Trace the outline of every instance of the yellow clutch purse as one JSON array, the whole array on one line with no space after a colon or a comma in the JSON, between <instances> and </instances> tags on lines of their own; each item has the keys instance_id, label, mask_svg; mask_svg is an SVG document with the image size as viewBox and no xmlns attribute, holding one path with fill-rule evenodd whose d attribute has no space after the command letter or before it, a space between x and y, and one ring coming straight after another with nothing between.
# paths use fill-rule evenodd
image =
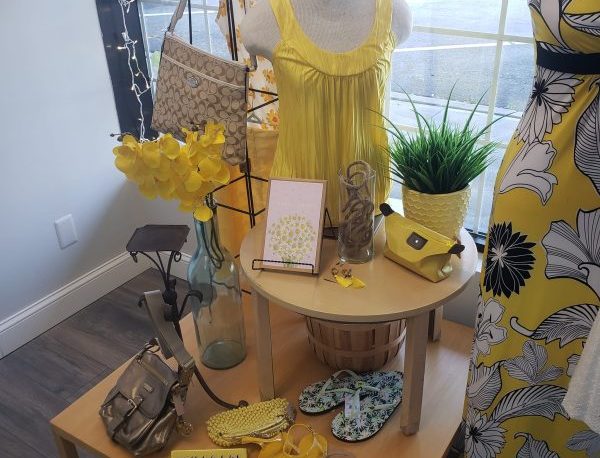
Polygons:
<instances>
[{"instance_id":1,"label":"yellow clutch purse","mask_svg":"<svg viewBox=\"0 0 600 458\"><path fill-rule=\"evenodd\" d=\"M287 430L295 421L295 411L292 405L285 399L277 398L272 400L256 403L251 405L222 412L211 417L207 421L207 428L210 439L217 445L223 447L229 447L246 443L248 438L260 438L267 439L275 436L282 431Z\"/></svg>"},{"instance_id":2,"label":"yellow clutch purse","mask_svg":"<svg viewBox=\"0 0 600 458\"><path fill-rule=\"evenodd\" d=\"M459 254L466 248L456 241L442 235L393 211L388 204L381 204L380 209L385 217L386 244L384 251L384 255L395 262L425 278L433 282L438 282L448 277L453 270L450 262L452 254Z\"/></svg>"}]
</instances>

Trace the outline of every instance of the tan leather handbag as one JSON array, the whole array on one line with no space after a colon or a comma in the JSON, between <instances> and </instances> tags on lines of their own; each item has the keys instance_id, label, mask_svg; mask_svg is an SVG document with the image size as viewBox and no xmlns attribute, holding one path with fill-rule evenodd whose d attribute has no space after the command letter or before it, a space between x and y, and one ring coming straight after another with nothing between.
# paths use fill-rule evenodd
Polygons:
<instances>
[{"instance_id":1,"label":"tan leather handbag","mask_svg":"<svg viewBox=\"0 0 600 458\"><path fill-rule=\"evenodd\" d=\"M245 161L246 155L247 101L249 68L237 62L217 57L196 48L174 34L175 26L182 16L187 4L187 0L180 0L164 38L160 62L151 128L163 133L170 133L180 140L184 138L182 128L202 127L209 120L224 124L226 142L223 152L223 159L231 165L237 165Z\"/></svg>"}]
</instances>

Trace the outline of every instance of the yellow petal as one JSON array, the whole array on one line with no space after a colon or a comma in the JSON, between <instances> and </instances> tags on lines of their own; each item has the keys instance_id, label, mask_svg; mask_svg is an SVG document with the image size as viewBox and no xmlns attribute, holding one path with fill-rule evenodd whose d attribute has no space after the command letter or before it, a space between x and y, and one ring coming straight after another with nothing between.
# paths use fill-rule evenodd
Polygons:
<instances>
[{"instance_id":1,"label":"yellow petal","mask_svg":"<svg viewBox=\"0 0 600 458\"><path fill-rule=\"evenodd\" d=\"M156 198L158 194L158 190L156 184L153 179L152 181L148 180L143 183L139 187L140 192L147 198L150 199L154 199Z\"/></svg>"},{"instance_id":2,"label":"yellow petal","mask_svg":"<svg viewBox=\"0 0 600 458\"><path fill-rule=\"evenodd\" d=\"M205 180L203 178L198 172L192 171L185 182L185 187L186 191L190 192L194 192L200 189Z\"/></svg>"},{"instance_id":3,"label":"yellow petal","mask_svg":"<svg viewBox=\"0 0 600 458\"><path fill-rule=\"evenodd\" d=\"M178 209L183 212L190 213L188 212L193 212L197 204L193 201L189 201L181 200Z\"/></svg>"},{"instance_id":4,"label":"yellow petal","mask_svg":"<svg viewBox=\"0 0 600 458\"><path fill-rule=\"evenodd\" d=\"M205 222L210 220L212 218L213 214L212 210L207 206L204 204L196 208L193 214L194 218L199 221Z\"/></svg>"},{"instance_id":5,"label":"yellow petal","mask_svg":"<svg viewBox=\"0 0 600 458\"><path fill-rule=\"evenodd\" d=\"M134 170L135 166L136 159L121 155L117 155L114 162L117 169L126 174L126 175L130 173Z\"/></svg>"},{"instance_id":6,"label":"yellow petal","mask_svg":"<svg viewBox=\"0 0 600 458\"><path fill-rule=\"evenodd\" d=\"M203 159L199 164L199 172L203 179L208 180L213 179L222 166L221 162L207 157L207 158Z\"/></svg>"},{"instance_id":7,"label":"yellow petal","mask_svg":"<svg viewBox=\"0 0 600 458\"><path fill-rule=\"evenodd\" d=\"M158 193L161 198L168 200L174 198L176 186L170 179L166 181L161 181L157 182Z\"/></svg>"},{"instance_id":8,"label":"yellow petal","mask_svg":"<svg viewBox=\"0 0 600 458\"><path fill-rule=\"evenodd\" d=\"M229 183L230 179L231 176L229 167L223 164L220 169L215 175L213 181L215 181L223 185Z\"/></svg>"},{"instance_id":9,"label":"yellow petal","mask_svg":"<svg viewBox=\"0 0 600 458\"><path fill-rule=\"evenodd\" d=\"M178 157L171 162L171 168L180 176L185 176L189 174L192 170L192 165L188 157L180 153Z\"/></svg>"},{"instance_id":10,"label":"yellow petal","mask_svg":"<svg viewBox=\"0 0 600 458\"><path fill-rule=\"evenodd\" d=\"M123 136L122 144L134 150L138 150L140 146L140 145L137 139L133 136L129 134L127 134Z\"/></svg>"},{"instance_id":11,"label":"yellow petal","mask_svg":"<svg viewBox=\"0 0 600 458\"><path fill-rule=\"evenodd\" d=\"M348 278L345 278L339 275L335 275L335 278L338 284L343 287L346 288L348 288L352 283L352 279Z\"/></svg>"},{"instance_id":12,"label":"yellow petal","mask_svg":"<svg viewBox=\"0 0 600 458\"><path fill-rule=\"evenodd\" d=\"M223 144L215 144L208 146L206 149L206 153L209 157L214 158L218 158L222 156L222 153L224 146Z\"/></svg>"},{"instance_id":13,"label":"yellow petal","mask_svg":"<svg viewBox=\"0 0 600 458\"><path fill-rule=\"evenodd\" d=\"M176 159L179 155L180 149L180 145L178 141L170 134L165 134L159 141L160 149L163 155L170 159Z\"/></svg>"},{"instance_id":14,"label":"yellow petal","mask_svg":"<svg viewBox=\"0 0 600 458\"><path fill-rule=\"evenodd\" d=\"M217 143L217 144L221 144L225 142L224 131L224 124L215 123L212 121L208 121L205 127L204 133L199 139L202 144L206 146Z\"/></svg>"},{"instance_id":15,"label":"yellow petal","mask_svg":"<svg viewBox=\"0 0 600 458\"><path fill-rule=\"evenodd\" d=\"M186 128L182 128L182 132L184 133L185 137L185 142L186 144L190 144L197 141L198 137L198 133L197 131L193 131Z\"/></svg>"},{"instance_id":16,"label":"yellow petal","mask_svg":"<svg viewBox=\"0 0 600 458\"><path fill-rule=\"evenodd\" d=\"M160 152L158 143L155 141L150 141L142 144L142 157L144 162L148 167L153 168L158 168L160 165Z\"/></svg>"},{"instance_id":17,"label":"yellow petal","mask_svg":"<svg viewBox=\"0 0 600 458\"><path fill-rule=\"evenodd\" d=\"M205 147L200 144L200 142L195 142L189 146L188 152L188 156L191 164L197 166L199 162L208 157L207 152Z\"/></svg>"},{"instance_id":18,"label":"yellow petal","mask_svg":"<svg viewBox=\"0 0 600 458\"><path fill-rule=\"evenodd\" d=\"M114 148L113 149L113 153L115 156L119 156L132 159L135 159L137 155L136 151L130 147L125 145L121 145Z\"/></svg>"},{"instance_id":19,"label":"yellow petal","mask_svg":"<svg viewBox=\"0 0 600 458\"><path fill-rule=\"evenodd\" d=\"M169 180L172 174L171 165L171 161L165 157L161 155L159 167L155 169L151 169L153 176L160 181L164 181Z\"/></svg>"},{"instance_id":20,"label":"yellow petal","mask_svg":"<svg viewBox=\"0 0 600 458\"><path fill-rule=\"evenodd\" d=\"M352 279L352 285L351 283L352 288L359 289L364 288L366 285L363 281L358 278L353 276Z\"/></svg>"}]
</instances>

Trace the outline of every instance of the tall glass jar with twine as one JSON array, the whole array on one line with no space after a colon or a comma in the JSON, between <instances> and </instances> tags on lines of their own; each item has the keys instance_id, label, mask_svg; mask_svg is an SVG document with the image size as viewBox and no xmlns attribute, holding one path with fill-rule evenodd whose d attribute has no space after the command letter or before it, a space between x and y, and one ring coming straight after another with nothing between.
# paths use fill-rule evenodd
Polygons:
<instances>
[{"instance_id":1,"label":"tall glass jar with twine","mask_svg":"<svg viewBox=\"0 0 600 458\"><path fill-rule=\"evenodd\" d=\"M374 253L374 202L376 175L374 170L365 161L356 161L349 165L345 171L340 170L339 174L340 198L340 207L338 238L338 255L342 262L355 263L364 263L373 259Z\"/></svg>"}]
</instances>

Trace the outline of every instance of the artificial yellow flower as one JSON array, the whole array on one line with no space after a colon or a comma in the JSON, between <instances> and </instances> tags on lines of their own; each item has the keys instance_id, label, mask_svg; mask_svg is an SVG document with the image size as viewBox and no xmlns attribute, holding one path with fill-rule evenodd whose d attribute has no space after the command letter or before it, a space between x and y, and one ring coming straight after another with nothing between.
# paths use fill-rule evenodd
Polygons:
<instances>
[{"instance_id":1,"label":"artificial yellow flower","mask_svg":"<svg viewBox=\"0 0 600 458\"><path fill-rule=\"evenodd\" d=\"M204 158L198 165L198 169L199 173L203 180L208 181L212 179L219 171L223 165L222 161L213 159L209 157Z\"/></svg>"},{"instance_id":2,"label":"artificial yellow flower","mask_svg":"<svg viewBox=\"0 0 600 458\"><path fill-rule=\"evenodd\" d=\"M229 183L231 177L230 170L228 166L224 164L222 164L220 169L214 176L214 181L218 182L220 184L224 185L228 183Z\"/></svg>"},{"instance_id":3,"label":"artificial yellow flower","mask_svg":"<svg viewBox=\"0 0 600 458\"><path fill-rule=\"evenodd\" d=\"M182 128L182 132L184 133L185 137L185 143L189 145L197 141L198 139L198 131L191 130L186 128Z\"/></svg>"},{"instance_id":4,"label":"artificial yellow flower","mask_svg":"<svg viewBox=\"0 0 600 458\"><path fill-rule=\"evenodd\" d=\"M142 143L142 158L147 167L154 168L158 168L160 164L161 155L158 143L154 141L150 141Z\"/></svg>"},{"instance_id":5,"label":"artificial yellow flower","mask_svg":"<svg viewBox=\"0 0 600 458\"><path fill-rule=\"evenodd\" d=\"M185 182L185 187L186 191L190 192L194 192L199 190L202 186L205 180L201 174L196 171L192 171Z\"/></svg>"},{"instance_id":6,"label":"artificial yellow flower","mask_svg":"<svg viewBox=\"0 0 600 458\"><path fill-rule=\"evenodd\" d=\"M204 159L208 156L207 147L202 145L200 141L198 141L189 146L188 155L190 163L196 166Z\"/></svg>"},{"instance_id":7,"label":"artificial yellow flower","mask_svg":"<svg viewBox=\"0 0 600 458\"><path fill-rule=\"evenodd\" d=\"M171 134L165 134L156 140L140 142L130 135L123 136L121 144L113 149L116 167L126 175L128 179L136 183L141 193L150 200L159 196L164 199L176 199L180 201L179 209L186 212L192 212L197 220L208 221L212 216L212 211L206 204L206 196L219 186L228 183L231 177L230 169L221 158L225 140L223 125L208 121L202 135L197 131L183 129L186 142L182 145Z\"/></svg>"},{"instance_id":8,"label":"artificial yellow flower","mask_svg":"<svg viewBox=\"0 0 600 458\"><path fill-rule=\"evenodd\" d=\"M170 134L166 134L159 139L159 146L162 154L171 160L175 159L179 156L180 150L180 145L178 141Z\"/></svg>"},{"instance_id":9,"label":"artificial yellow flower","mask_svg":"<svg viewBox=\"0 0 600 458\"><path fill-rule=\"evenodd\" d=\"M215 123L212 121L208 121L205 127L204 133L199 140L204 147L215 144L225 144L224 127L222 124Z\"/></svg>"},{"instance_id":10,"label":"artificial yellow flower","mask_svg":"<svg viewBox=\"0 0 600 458\"><path fill-rule=\"evenodd\" d=\"M164 199L167 200L173 199L176 195L176 184L171 180L167 180L165 181L158 181L156 185L157 187L159 196Z\"/></svg>"},{"instance_id":11,"label":"artificial yellow flower","mask_svg":"<svg viewBox=\"0 0 600 458\"><path fill-rule=\"evenodd\" d=\"M159 181L165 181L169 180L172 174L171 166L171 162L166 156L161 156L159 166L156 168L151 170L152 175Z\"/></svg>"},{"instance_id":12,"label":"artificial yellow flower","mask_svg":"<svg viewBox=\"0 0 600 458\"><path fill-rule=\"evenodd\" d=\"M141 193L147 198L152 200L156 198L158 195L158 188L153 178L152 180L148 180L146 181L138 187Z\"/></svg>"},{"instance_id":13,"label":"artificial yellow flower","mask_svg":"<svg viewBox=\"0 0 600 458\"><path fill-rule=\"evenodd\" d=\"M178 176L183 177L187 177L191 171L192 167L190 160L186 154L182 151L176 159L171 162L171 167Z\"/></svg>"},{"instance_id":14,"label":"artificial yellow flower","mask_svg":"<svg viewBox=\"0 0 600 458\"><path fill-rule=\"evenodd\" d=\"M213 214L212 210L205 204L203 203L195 209L193 215L196 220L203 222L209 221L212 218Z\"/></svg>"},{"instance_id":15,"label":"artificial yellow flower","mask_svg":"<svg viewBox=\"0 0 600 458\"><path fill-rule=\"evenodd\" d=\"M181 200L178 209L183 212L187 213L194 212L194 211L196 207L196 203L193 201L187 201Z\"/></svg>"}]
</instances>

